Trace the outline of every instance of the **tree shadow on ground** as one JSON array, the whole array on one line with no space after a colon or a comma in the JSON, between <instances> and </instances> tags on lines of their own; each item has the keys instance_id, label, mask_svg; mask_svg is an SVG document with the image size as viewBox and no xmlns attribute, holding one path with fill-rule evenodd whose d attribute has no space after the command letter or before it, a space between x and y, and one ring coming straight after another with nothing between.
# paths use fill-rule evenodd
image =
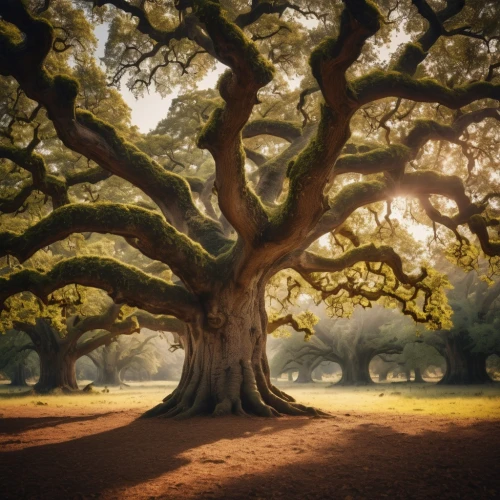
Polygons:
<instances>
[{"instance_id":1,"label":"tree shadow on ground","mask_svg":"<svg viewBox=\"0 0 500 500\"><path fill-rule=\"evenodd\" d=\"M443 420L442 431L431 431L408 428L408 434L395 431L391 426L362 423L333 437L322 435L323 445L314 449L314 458L297 459L289 449L290 463L284 466L272 466L268 472L230 479L225 483L221 493L205 496L211 498L244 499L248 498L285 499L370 499L374 498L405 499L491 499L500 498L500 480L498 466L498 451L500 447L500 421L480 421L464 427Z\"/></svg>"},{"instance_id":2,"label":"tree shadow on ground","mask_svg":"<svg viewBox=\"0 0 500 500\"><path fill-rule=\"evenodd\" d=\"M43 417L29 418L17 417L0 418L0 435L15 434L37 429L42 429L48 427L52 427L63 424L80 422L97 419L108 415L113 412L107 412L86 416L74 417L76 416L53 417Z\"/></svg>"},{"instance_id":3,"label":"tree shadow on ground","mask_svg":"<svg viewBox=\"0 0 500 500\"><path fill-rule=\"evenodd\" d=\"M58 443L34 446L18 450L0 452L0 476L2 480L2 497L7 499L14 498L69 498L80 497L87 498L98 497L103 490L123 490L141 484L177 469L191 461L181 456L186 451L224 439L228 440L253 436L257 433L268 435L291 428L299 430L310 419L276 419L223 417L218 419L197 418L186 421L177 421L161 418L136 420L122 427ZM214 461L207 459L207 468Z\"/></svg>"}]
</instances>

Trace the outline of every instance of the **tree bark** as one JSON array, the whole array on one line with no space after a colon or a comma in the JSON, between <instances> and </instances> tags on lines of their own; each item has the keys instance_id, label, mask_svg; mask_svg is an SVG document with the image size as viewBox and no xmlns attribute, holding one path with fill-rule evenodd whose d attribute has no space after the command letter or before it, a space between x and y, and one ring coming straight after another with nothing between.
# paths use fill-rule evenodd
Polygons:
<instances>
[{"instance_id":1,"label":"tree bark","mask_svg":"<svg viewBox=\"0 0 500 500\"><path fill-rule=\"evenodd\" d=\"M28 386L26 379L26 368L24 363L20 362L15 365L10 384L12 386L20 387L24 387Z\"/></svg>"},{"instance_id":2,"label":"tree bark","mask_svg":"<svg viewBox=\"0 0 500 500\"><path fill-rule=\"evenodd\" d=\"M373 383L369 371L369 364L372 356L368 353L351 353L345 357L342 367L342 376L337 385L350 386L368 385Z\"/></svg>"},{"instance_id":3,"label":"tree bark","mask_svg":"<svg viewBox=\"0 0 500 500\"><path fill-rule=\"evenodd\" d=\"M98 375L96 380L94 382L95 385L119 385L122 383L119 371L117 365L111 365L105 362L97 367L98 371Z\"/></svg>"},{"instance_id":4,"label":"tree bark","mask_svg":"<svg viewBox=\"0 0 500 500\"><path fill-rule=\"evenodd\" d=\"M416 367L414 370L414 376L415 374L414 382L417 383L425 383L425 381L422 376L421 368L420 367Z\"/></svg>"},{"instance_id":5,"label":"tree bark","mask_svg":"<svg viewBox=\"0 0 500 500\"><path fill-rule=\"evenodd\" d=\"M39 351L40 365L40 376L39 380L35 386L36 391L42 393L52 392L56 389L60 389L64 391L78 391L75 366L76 362L76 355L67 351L65 348L53 351Z\"/></svg>"},{"instance_id":6,"label":"tree bark","mask_svg":"<svg viewBox=\"0 0 500 500\"><path fill-rule=\"evenodd\" d=\"M25 330L31 338L40 361L40 377L34 388L36 392L47 393L59 388L64 391L74 391L78 390L75 367L77 356L75 349L75 342L64 339L60 339L58 333L52 328L48 322L42 319L37 319L36 324L32 329L26 328Z\"/></svg>"},{"instance_id":7,"label":"tree bark","mask_svg":"<svg viewBox=\"0 0 500 500\"><path fill-rule=\"evenodd\" d=\"M300 384L309 383L313 383L312 373L314 364L313 360L304 360L302 364L299 365L298 371L298 375L294 382Z\"/></svg>"},{"instance_id":8,"label":"tree bark","mask_svg":"<svg viewBox=\"0 0 500 500\"><path fill-rule=\"evenodd\" d=\"M217 294L207 306L207 314L199 321L188 325L189 332L184 339L185 358L182 375L178 386L173 393L166 397L163 403L148 411L144 416L154 416L163 414L167 416L188 417L203 414L221 415L226 414L244 415L249 414L268 417L277 416L281 413L294 415L319 414L315 409L295 403L293 399L271 384L270 371L266 354L267 320L264 302L264 287L248 286L243 290L231 285Z\"/></svg>"},{"instance_id":9,"label":"tree bark","mask_svg":"<svg viewBox=\"0 0 500 500\"><path fill-rule=\"evenodd\" d=\"M445 339L445 349L443 353L446 361L446 371L444 377L437 383L444 385L467 385L492 383L492 381L486 370L486 364L487 354L471 352L468 346L470 343L466 332L462 332L456 335L447 335Z\"/></svg>"}]
</instances>

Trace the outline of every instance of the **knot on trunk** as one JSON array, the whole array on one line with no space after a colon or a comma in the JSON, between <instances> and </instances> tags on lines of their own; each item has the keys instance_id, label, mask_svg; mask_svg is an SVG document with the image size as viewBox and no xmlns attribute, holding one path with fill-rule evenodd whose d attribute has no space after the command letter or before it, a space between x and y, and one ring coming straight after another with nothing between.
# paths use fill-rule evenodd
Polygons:
<instances>
[{"instance_id":1,"label":"knot on trunk","mask_svg":"<svg viewBox=\"0 0 500 500\"><path fill-rule=\"evenodd\" d=\"M225 323L227 318L226 317L223 313L219 312L211 312L207 314L207 321L209 326L216 329L221 328Z\"/></svg>"}]
</instances>

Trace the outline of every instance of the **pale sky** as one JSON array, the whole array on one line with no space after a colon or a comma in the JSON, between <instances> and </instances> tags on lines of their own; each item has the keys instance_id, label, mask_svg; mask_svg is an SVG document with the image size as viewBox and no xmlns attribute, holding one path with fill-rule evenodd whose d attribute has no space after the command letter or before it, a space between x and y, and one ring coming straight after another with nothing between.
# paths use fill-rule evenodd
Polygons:
<instances>
[{"instance_id":1,"label":"pale sky","mask_svg":"<svg viewBox=\"0 0 500 500\"><path fill-rule=\"evenodd\" d=\"M123 83L120 89L125 101L130 107L132 111L132 124L137 126L141 132L146 133L155 128L158 122L166 116L172 100L176 95L173 93L164 98L159 94L152 87L149 93L145 93L142 97L136 98ZM201 80L198 84L198 89L203 89L214 88L220 75L224 70L224 66L218 62L216 69ZM388 58L397 48L400 44L408 41L409 37L404 33L398 31L386 48L382 49L382 59ZM107 38L108 24L106 23L95 27L95 34L98 39L98 47L96 53L97 58L104 56L104 46ZM305 20L303 24L314 24L318 21L312 20ZM292 83L300 84L300 79Z\"/></svg>"}]
</instances>

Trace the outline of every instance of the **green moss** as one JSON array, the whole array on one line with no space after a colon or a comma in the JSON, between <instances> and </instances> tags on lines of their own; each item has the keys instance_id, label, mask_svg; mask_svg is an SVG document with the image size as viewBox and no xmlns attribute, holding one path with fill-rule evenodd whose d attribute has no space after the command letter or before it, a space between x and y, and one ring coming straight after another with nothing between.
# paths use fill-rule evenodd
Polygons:
<instances>
[{"instance_id":1,"label":"green moss","mask_svg":"<svg viewBox=\"0 0 500 500\"><path fill-rule=\"evenodd\" d=\"M435 136L443 138L447 138L454 141L456 137L456 133L452 127L441 124L433 120L416 120L412 129L408 134L404 142L411 148L419 148L432 137Z\"/></svg>"},{"instance_id":2,"label":"green moss","mask_svg":"<svg viewBox=\"0 0 500 500\"><path fill-rule=\"evenodd\" d=\"M209 119L202 130L197 140L197 147L204 149L211 149L210 146L216 144L218 131L222 120L222 115L224 111L224 107L217 107L212 113Z\"/></svg>"},{"instance_id":3,"label":"green moss","mask_svg":"<svg viewBox=\"0 0 500 500\"><path fill-rule=\"evenodd\" d=\"M374 33L380 29L380 23L383 17L376 4L370 0L349 0L345 2L347 7L355 19L371 32Z\"/></svg>"},{"instance_id":4,"label":"green moss","mask_svg":"<svg viewBox=\"0 0 500 500\"><path fill-rule=\"evenodd\" d=\"M424 60L427 54L419 43L407 43L402 54L393 68L394 71L405 73L413 74L415 71L418 64Z\"/></svg>"},{"instance_id":5,"label":"green moss","mask_svg":"<svg viewBox=\"0 0 500 500\"><path fill-rule=\"evenodd\" d=\"M340 21L340 31L338 37L331 37L324 40L312 51L309 59L309 63L314 77L321 85L321 65L323 62L337 58L345 47L348 37L352 34L351 17L354 17L367 31L364 37L364 40L380 29L380 21L382 17L376 5L369 0L350 0L345 2L346 5L341 14Z\"/></svg>"},{"instance_id":6,"label":"green moss","mask_svg":"<svg viewBox=\"0 0 500 500\"><path fill-rule=\"evenodd\" d=\"M342 43L338 43L337 38L327 38L320 43L311 53L309 59L309 63L313 75L317 81L321 83L321 66L322 62L326 61L338 56L342 47Z\"/></svg>"},{"instance_id":7,"label":"green moss","mask_svg":"<svg viewBox=\"0 0 500 500\"><path fill-rule=\"evenodd\" d=\"M13 25L4 21L0 21L0 45L2 53L6 55L12 53L22 47L23 39L22 33Z\"/></svg>"},{"instance_id":8,"label":"green moss","mask_svg":"<svg viewBox=\"0 0 500 500\"><path fill-rule=\"evenodd\" d=\"M274 75L274 68L271 63L260 54L256 46L252 41L248 40L241 29L233 23L227 20L223 11L218 2L207 0L196 0L193 4L193 9L195 14L205 25L206 29L213 41L217 51L226 53L229 52L223 45L229 45L231 50L237 51L239 55L251 68L252 74L259 86L263 86L270 82ZM230 56L227 56L227 62L235 72L239 63Z\"/></svg>"},{"instance_id":9,"label":"green moss","mask_svg":"<svg viewBox=\"0 0 500 500\"><path fill-rule=\"evenodd\" d=\"M351 83L351 87L357 98L363 97L362 101L366 100L375 99L389 95L392 88L397 89L393 96L408 96L408 98L425 102L439 102L453 109L457 109L477 99L486 98L500 99L500 86L484 81L476 82L460 87L450 89L433 79L426 78L416 79L406 74L395 71L383 71L377 69L357 79Z\"/></svg>"},{"instance_id":10,"label":"green moss","mask_svg":"<svg viewBox=\"0 0 500 500\"><path fill-rule=\"evenodd\" d=\"M400 144L396 144L385 148L376 148L365 153L349 154L344 155L339 158L334 169L339 173L343 171L348 172L361 170L363 173L368 174L372 171L376 172L400 166L406 162L409 158L411 151L409 147Z\"/></svg>"}]
</instances>

